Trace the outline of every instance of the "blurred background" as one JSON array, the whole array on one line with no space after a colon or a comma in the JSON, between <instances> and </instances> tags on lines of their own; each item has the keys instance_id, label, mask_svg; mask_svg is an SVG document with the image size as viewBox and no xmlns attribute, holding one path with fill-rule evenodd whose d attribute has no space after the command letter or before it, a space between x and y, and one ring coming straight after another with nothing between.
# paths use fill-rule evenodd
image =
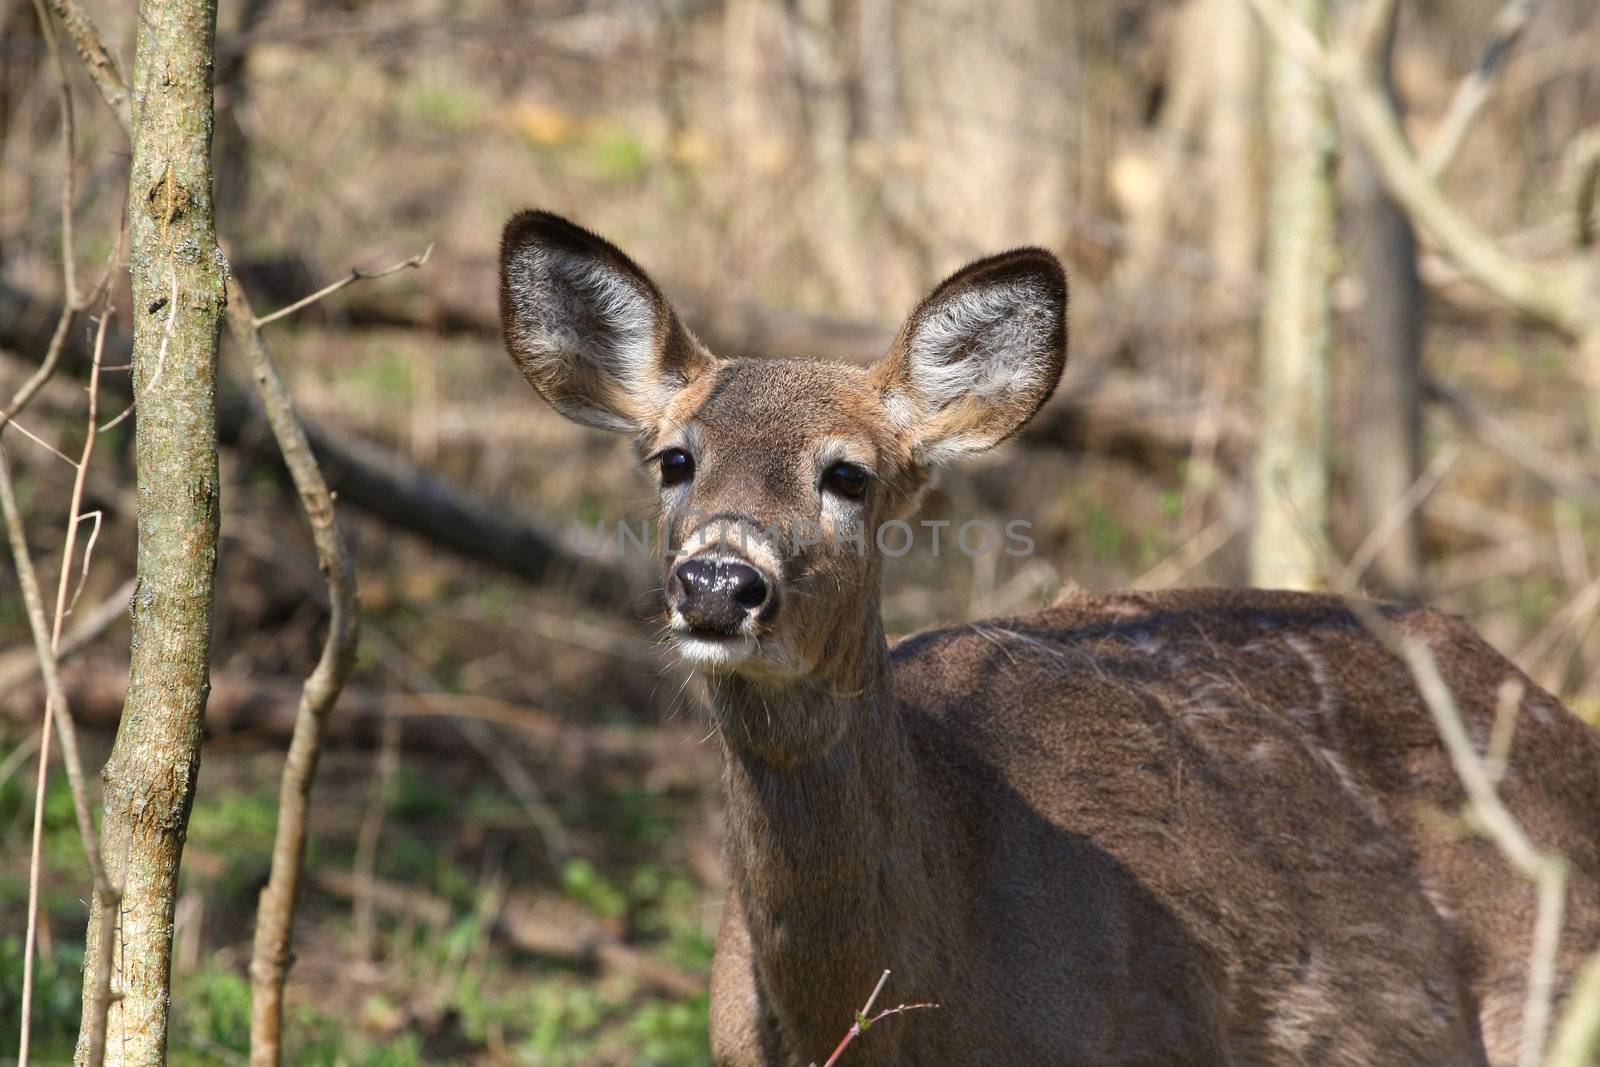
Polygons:
<instances>
[{"instance_id":1,"label":"blurred background","mask_svg":"<svg viewBox=\"0 0 1600 1067\"><path fill-rule=\"evenodd\" d=\"M922 517L1032 522L1032 557L912 554L889 562L885 606L891 632L1039 606L1063 588L1249 583L1263 262L1269 231L1266 44L1240 0L987 0L460 0L223 0L217 46L216 191L220 240L262 314L359 268L377 269L434 248L425 265L351 286L267 329L280 364L320 444L356 554L365 625L359 667L337 709L319 779L290 988L289 1059L301 1064L697 1064L707 1061L705 981L721 902L716 747L690 681L658 644L649 560L578 553L578 528L650 516L655 491L625 441L564 423L525 388L498 343L495 260L499 228L514 209L547 207L613 239L662 282L690 325L721 355L876 359L918 297L969 258L1034 243L1059 253L1070 273L1072 350L1061 392L1020 439L941 482ZM1334 250L1329 524L1333 553L1366 591L1421 597L1470 619L1492 643L1593 722L1600 716L1600 470L1577 345L1472 285L1422 237L1413 285L1395 266L1404 230L1354 151L1328 176L1341 211ZM244 1062L251 916L268 867L279 768L301 682L319 651L326 596L302 517L224 343L223 535L209 728L176 919L174 1063ZM1524 259L1546 261L1572 248L1570 146L1600 119L1600 9L1590 0L1537 3L1484 108L1440 182L1454 206ZM61 133L53 68L29 3L0 5L0 391L8 396L37 362L60 300ZM125 687L135 507L127 426L106 432L88 487L102 521L69 639L68 685L94 768L108 751ZM9 558L0 601L0 1055L14 1048L40 688ZM86 885L66 784L55 774L48 797L37 1041L49 1062L68 1059L77 1028ZM1495 0L1403 4L1390 74L1414 140L1427 141L1492 33ZM70 486L84 415L83 377L57 376L7 445L46 580L53 580ZM111 253L126 195L126 144L76 62L68 62L78 111L76 262L92 277ZM129 70L132 4L87 4ZM1402 363L1414 370L1409 403L1385 408L1369 387ZM103 409L125 405L126 374L107 369ZM127 349L114 319L105 363Z\"/></svg>"}]
</instances>

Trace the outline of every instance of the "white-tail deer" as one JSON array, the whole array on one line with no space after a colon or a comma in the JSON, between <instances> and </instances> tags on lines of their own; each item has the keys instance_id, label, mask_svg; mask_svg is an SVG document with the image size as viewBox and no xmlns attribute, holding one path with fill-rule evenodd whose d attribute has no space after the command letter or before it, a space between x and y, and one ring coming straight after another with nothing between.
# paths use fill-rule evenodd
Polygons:
<instances>
[{"instance_id":1,"label":"white-tail deer","mask_svg":"<svg viewBox=\"0 0 1600 1067\"><path fill-rule=\"evenodd\" d=\"M852 1064L1504 1064L1516 1048L1535 898L1489 844L1451 829L1464 796L1409 674L1337 597L1237 590L1070 597L1041 613L920 633L889 648L879 615L880 552L868 531L913 509L935 466L993 446L1017 431L1049 397L1064 367L1066 286L1058 261L1036 248L1001 254L961 269L916 307L882 362L870 369L812 361L717 360L685 329L654 283L615 246L549 213L520 213L503 233L501 297L505 342L528 381L562 415L633 436L659 469L663 536L667 619L678 651L704 672L727 770L729 894L712 979L712 1044L718 1064L803 1065L831 1049L884 968L894 969L892 997L942 1005L874 1029L847 1052ZM1600 735L1527 680L1502 794L1537 843L1566 853L1573 874L1559 960L1562 990L1579 956L1600 944ZM1456 618L1421 609L1379 604L1392 624L1430 644L1479 744L1490 735L1498 686L1519 672Z\"/></svg>"}]
</instances>

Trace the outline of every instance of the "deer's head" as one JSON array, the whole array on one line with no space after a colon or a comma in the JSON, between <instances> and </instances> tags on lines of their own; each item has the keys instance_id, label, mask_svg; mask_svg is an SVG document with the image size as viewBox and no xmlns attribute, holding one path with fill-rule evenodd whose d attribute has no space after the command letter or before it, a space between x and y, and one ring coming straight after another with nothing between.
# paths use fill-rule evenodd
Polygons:
<instances>
[{"instance_id":1,"label":"deer's head","mask_svg":"<svg viewBox=\"0 0 1600 1067\"><path fill-rule=\"evenodd\" d=\"M1019 429L1050 396L1064 368L1066 286L1059 263L1042 249L1020 249L973 263L943 282L912 313L883 360L869 368L817 361L717 359L687 330L652 280L615 246L555 215L527 211L508 222L501 247L501 307L505 342L523 374L545 400L571 420L631 435L660 481L662 565L669 627L680 654L703 669L776 685L808 674L848 685L851 663L875 630L881 525L909 513L937 467L996 445Z\"/></svg>"}]
</instances>

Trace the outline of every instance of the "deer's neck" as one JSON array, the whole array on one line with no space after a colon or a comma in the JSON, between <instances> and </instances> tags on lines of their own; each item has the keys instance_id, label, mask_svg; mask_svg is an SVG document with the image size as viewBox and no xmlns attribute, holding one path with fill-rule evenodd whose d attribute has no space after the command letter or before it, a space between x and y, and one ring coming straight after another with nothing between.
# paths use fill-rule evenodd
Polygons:
<instances>
[{"instance_id":1,"label":"deer's neck","mask_svg":"<svg viewBox=\"0 0 1600 1067\"><path fill-rule=\"evenodd\" d=\"M794 1039L817 1044L818 1056L842 1033L884 969L893 968L898 999L941 987L944 958L936 939L944 911L960 906L947 858L952 851L926 841L946 821L937 813L938 798L920 773L914 743L893 693L886 642L875 624L851 685L802 683L768 688L734 677L713 680L710 694L725 742L729 866L762 989ZM835 741L824 750L797 760L775 757L777 739L808 734L808 724L838 724Z\"/></svg>"}]
</instances>

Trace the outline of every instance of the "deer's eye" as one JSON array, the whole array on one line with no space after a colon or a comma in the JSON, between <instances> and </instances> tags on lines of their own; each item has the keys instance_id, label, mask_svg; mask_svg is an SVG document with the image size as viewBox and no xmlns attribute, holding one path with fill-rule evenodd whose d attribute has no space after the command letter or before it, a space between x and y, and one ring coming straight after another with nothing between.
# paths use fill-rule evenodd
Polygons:
<instances>
[{"instance_id":1,"label":"deer's eye","mask_svg":"<svg viewBox=\"0 0 1600 1067\"><path fill-rule=\"evenodd\" d=\"M660 453L659 460L661 482L663 486L678 485L692 477L694 469L694 460L685 450L678 448L667 448Z\"/></svg>"},{"instance_id":2,"label":"deer's eye","mask_svg":"<svg viewBox=\"0 0 1600 1067\"><path fill-rule=\"evenodd\" d=\"M827 468L822 477L822 487L826 490L850 499L859 499L864 495L868 482L868 473L862 467L846 462L838 462Z\"/></svg>"}]
</instances>

